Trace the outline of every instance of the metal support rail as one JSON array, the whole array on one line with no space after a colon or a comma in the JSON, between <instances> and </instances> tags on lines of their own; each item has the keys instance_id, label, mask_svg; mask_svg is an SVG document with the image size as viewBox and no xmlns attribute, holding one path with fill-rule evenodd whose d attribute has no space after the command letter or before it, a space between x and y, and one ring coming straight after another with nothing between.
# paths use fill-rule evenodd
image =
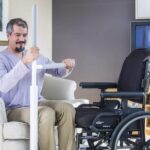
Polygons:
<instances>
[{"instance_id":1,"label":"metal support rail","mask_svg":"<svg viewBox=\"0 0 150 150\"><path fill-rule=\"evenodd\" d=\"M63 63L55 63L43 65L37 65L36 59L32 64L32 82L30 88L30 150L38 150L38 87L36 83L36 74L38 69L48 69L61 68L65 68L65 64ZM37 44L37 25L36 27L37 21L37 6L35 5L33 5L32 12L32 45L34 48Z\"/></svg>"}]
</instances>

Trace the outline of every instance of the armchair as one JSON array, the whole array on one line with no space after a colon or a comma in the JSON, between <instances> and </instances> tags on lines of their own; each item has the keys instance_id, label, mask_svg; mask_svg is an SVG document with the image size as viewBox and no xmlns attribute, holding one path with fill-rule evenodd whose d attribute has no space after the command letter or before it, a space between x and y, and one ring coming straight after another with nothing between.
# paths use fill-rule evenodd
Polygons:
<instances>
[{"instance_id":1,"label":"armchair","mask_svg":"<svg viewBox=\"0 0 150 150\"><path fill-rule=\"evenodd\" d=\"M30 129L28 124L20 122L14 122L16 121L10 122L8 122L6 114L6 112L3 100L1 98L0 100L0 150L7 150L11 149L12 150L29 150L29 141L30 137L29 130ZM62 79L54 77L49 76L51 75L46 75L44 81L43 89L42 90L42 94L46 99L51 100L61 100L70 103L75 107L76 107L81 104L85 103L89 103L89 101L85 99L75 99L74 93L76 89L76 85L75 81L70 80L66 79Z\"/></svg>"}]
</instances>

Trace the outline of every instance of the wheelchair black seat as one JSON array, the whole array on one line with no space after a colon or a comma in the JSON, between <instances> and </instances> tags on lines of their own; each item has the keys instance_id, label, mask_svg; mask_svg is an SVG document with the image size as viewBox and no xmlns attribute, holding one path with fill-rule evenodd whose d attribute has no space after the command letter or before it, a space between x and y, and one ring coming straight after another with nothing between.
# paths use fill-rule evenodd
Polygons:
<instances>
[{"instance_id":1,"label":"wheelchair black seat","mask_svg":"<svg viewBox=\"0 0 150 150\"><path fill-rule=\"evenodd\" d=\"M108 109L104 108L100 109L99 107L93 106L95 107L89 106L91 107L80 107L76 108L76 124L80 127L87 130L96 131L112 131L117 125L120 121L120 120L124 118L130 114L140 111L144 111L144 109L138 108L129 108L124 110L114 109Z\"/></svg>"},{"instance_id":2,"label":"wheelchair black seat","mask_svg":"<svg viewBox=\"0 0 150 150\"><path fill-rule=\"evenodd\" d=\"M79 108L75 110L77 111L76 118L79 118L77 119L76 119L76 123L78 126L88 130L92 129L90 130L96 131L100 129L101 130L105 130L103 129L110 130L114 129L114 127L118 124L119 120L118 116L119 116L116 111L110 110L111 111L103 110L99 110L99 108L83 108L85 109L81 108L81 109ZM96 127L97 128L92 128L92 127ZM91 125L96 124L93 126ZM95 118L98 117L97 119Z\"/></svg>"}]
</instances>

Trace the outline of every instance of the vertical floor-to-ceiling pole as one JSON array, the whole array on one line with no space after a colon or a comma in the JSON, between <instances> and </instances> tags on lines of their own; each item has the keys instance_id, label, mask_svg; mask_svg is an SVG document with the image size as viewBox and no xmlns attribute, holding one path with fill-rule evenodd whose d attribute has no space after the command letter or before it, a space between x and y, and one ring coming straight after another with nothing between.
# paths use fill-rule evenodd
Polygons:
<instances>
[{"instance_id":1,"label":"vertical floor-to-ceiling pole","mask_svg":"<svg viewBox=\"0 0 150 150\"><path fill-rule=\"evenodd\" d=\"M36 59L32 64L32 83L30 87L30 150L38 150L38 88L36 82L36 71L37 67L35 66L37 66ZM32 46L35 47L37 43L37 6L35 5L33 5L32 10Z\"/></svg>"}]
</instances>

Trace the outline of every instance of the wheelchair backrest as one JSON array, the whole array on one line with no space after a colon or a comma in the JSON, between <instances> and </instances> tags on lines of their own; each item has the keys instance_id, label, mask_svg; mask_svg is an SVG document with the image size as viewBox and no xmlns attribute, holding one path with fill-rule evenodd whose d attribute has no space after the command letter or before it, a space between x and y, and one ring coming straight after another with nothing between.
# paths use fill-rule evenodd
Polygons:
<instances>
[{"instance_id":1,"label":"wheelchair backrest","mask_svg":"<svg viewBox=\"0 0 150 150\"><path fill-rule=\"evenodd\" d=\"M145 92L145 86L148 84L143 84L142 85L143 81L148 81L145 78L148 70L146 66L150 57L150 50L142 49L138 49L133 51L126 57L126 58L123 64L122 69L120 73L119 79L118 82L118 91L123 92Z\"/></svg>"}]
</instances>

